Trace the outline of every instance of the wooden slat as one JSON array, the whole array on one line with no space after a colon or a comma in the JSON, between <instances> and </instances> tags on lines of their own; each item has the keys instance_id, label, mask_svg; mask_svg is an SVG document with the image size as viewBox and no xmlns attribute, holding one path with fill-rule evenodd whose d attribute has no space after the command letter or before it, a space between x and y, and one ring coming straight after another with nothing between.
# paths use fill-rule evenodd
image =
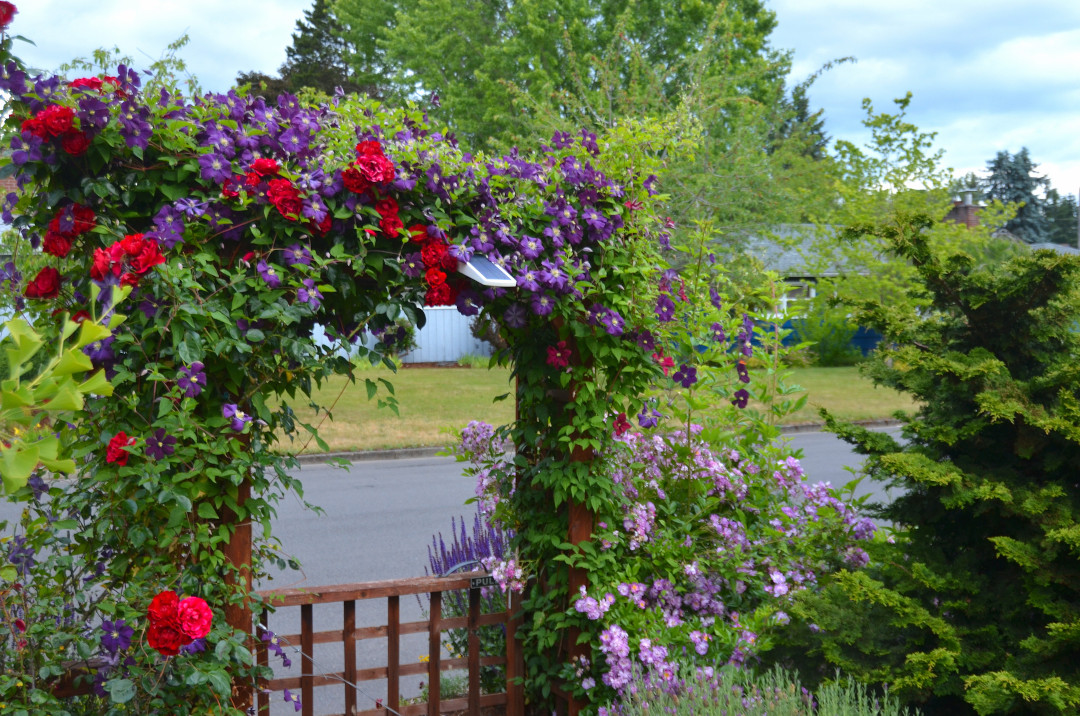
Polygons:
<instances>
[{"instance_id":1,"label":"wooden slat","mask_svg":"<svg viewBox=\"0 0 1080 716\"><path fill-rule=\"evenodd\" d=\"M387 661L388 668L387 705L396 710L400 707L400 633L399 625L400 615L399 596L388 597Z\"/></svg>"},{"instance_id":2,"label":"wooden slat","mask_svg":"<svg viewBox=\"0 0 1080 716\"><path fill-rule=\"evenodd\" d=\"M388 667L381 666L362 669L357 669L353 683L388 679ZM302 686L302 676L276 678L263 683L264 687L270 691L279 691L286 688L297 689ZM341 684L344 677L344 671L314 675L313 680L314 687ZM429 675L429 665L421 661L399 666L399 676ZM468 657L440 660L440 671L447 671L468 667ZM505 657L499 656L480 657L480 666L504 665L506 661Z\"/></svg>"},{"instance_id":3,"label":"wooden slat","mask_svg":"<svg viewBox=\"0 0 1080 716\"><path fill-rule=\"evenodd\" d=\"M468 589L471 577L486 576L486 572L472 572L446 577L423 577L395 580L386 580L319 587L261 591L256 594L270 607L283 607L310 604L383 598L396 596Z\"/></svg>"},{"instance_id":4,"label":"wooden slat","mask_svg":"<svg viewBox=\"0 0 1080 716\"><path fill-rule=\"evenodd\" d=\"M355 620L356 602L349 600L343 602L344 662L344 677L346 682L345 689L345 713L353 713L356 709L356 690L348 684L357 684L356 663L356 641L354 636L356 629Z\"/></svg>"},{"instance_id":5,"label":"wooden slat","mask_svg":"<svg viewBox=\"0 0 1080 716\"><path fill-rule=\"evenodd\" d=\"M524 716L524 691L523 686L518 680L524 677L524 660L519 641L516 636L518 628L522 625L522 618L520 612L520 605L512 592L507 592L507 600L506 655L506 687L507 697L506 716Z\"/></svg>"},{"instance_id":6,"label":"wooden slat","mask_svg":"<svg viewBox=\"0 0 1080 716\"><path fill-rule=\"evenodd\" d=\"M388 633L386 624L372 627L360 627L353 630L352 638L356 640L362 640L387 637ZM345 634L344 630L324 630L313 633L313 644L335 643L343 641ZM399 626L399 634L427 633L430 625L428 621L403 622ZM506 613L490 613L479 615L478 626L488 626L506 623ZM468 616L445 618L442 623L442 630L464 628L468 627ZM301 634L279 635L280 641L295 644L300 640Z\"/></svg>"},{"instance_id":7,"label":"wooden slat","mask_svg":"<svg viewBox=\"0 0 1080 716\"><path fill-rule=\"evenodd\" d=\"M441 656L441 618L442 592L435 591L430 594L430 614L428 677L428 716L439 716L440 686L441 672L440 668Z\"/></svg>"},{"instance_id":8,"label":"wooden slat","mask_svg":"<svg viewBox=\"0 0 1080 716\"><path fill-rule=\"evenodd\" d=\"M468 637L468 702L469 716L480 716L479 704L480 690L480 650L478 628L478 622L480 607L480 589L469 589Z\"/></svg>"},{"instance_id":9,"label":"wooden slat","mask_svg":"<svg viewBox=\"0 0 1080 716\"><path fill-rule=\"evenodd\" d=\"M506 703L506 693L499 693L497 694L489 694L481 696L480 704L481 708L488 707L500 706ZM358 711L354 714L329 714L326 716L393 716L384 708L373 709ZM426 713L426 703L412 705L400 710L403 714L410 711L416 714L422 714ZM442 710L446 712L448 706L452 706L460 702L460 700L446 700L442 702Z\"/></svg>"},{"instance_id":10,"label":"wooden slat","mask_svg":"<svg viewBox=\"0 0 1080 716\"><path fill-rule=\"evenodd\" d=\"M270 710L270 696L265 689L259 689L257 699L258 713L264 716L269 716ZM269 651L267 643L260 638L256 646L258 662L261 666L269 666ZM261 613L260 624L264 626L268 626L269 612L264 608Z\"/></svg>"},{"instance_id":11,"label":"wooden slat","mask_svg":"<svg viewBox=\"0 0 1080 716\"><path fill-rule=\"evenodd\" d=\"M301 674L302 712L303 716L313 716L313 665L312 658L306 658L301 657ZM314 651L313 646L313 605L306 604L301 607L301 653L313 658Z\"/></svg>"}]
</instances>

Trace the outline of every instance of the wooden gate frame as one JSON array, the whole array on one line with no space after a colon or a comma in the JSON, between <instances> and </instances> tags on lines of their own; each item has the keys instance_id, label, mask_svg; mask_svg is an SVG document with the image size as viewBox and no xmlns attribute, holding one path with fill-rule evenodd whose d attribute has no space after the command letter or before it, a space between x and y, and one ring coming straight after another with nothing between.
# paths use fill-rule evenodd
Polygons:
<instances>
[{"instance_id":1,"label":"wooden gate frame","mask_svg":"<svg viewBox=\"0 0 1080 716\"><path fill-rule=\"evenodd\" d=\"M301 675L261 682L258 698L258 714L269 714L270 692L300 688L302 716L312 716L314 687L340 685L345 687L345 716L385 716L391 712L382 707L357 711L357 691L349 685L363 681L387 679L387 695L385 705L404 716L437 716L444 711L465 710L471 716L479 716L481 707L506 705L506 716L524 716L524 691L519 679L524 675L523 655L515 635L520 623L520 606L510 592L506 611L480 615L480 588L472 586L474 578L488 577L484 572L472 572L446 577L426 577L304 588L260 591L256 595L269 607L299 606L301 610L301 633L278 637L287 643L298 644L306 658L301 658ZM315 674L311 659L315 644L343 642L344 671L326 674ZM356 644L357 640L387 637L387 663L383 666L358 670L356 666ZM429 650L429 663L400 664L400 635L427 631ZM506 657L480 657L478 627L506 624ZM428 676L429 702L400 707L400 677L424 673ZM440 699L441 671L459 667L468 668L468 697L448 700ZM387 599L387 620L385 625L357 627L355 619L356 600ZM343 605L343 629L314 632L313 605L339 603ZM400 623L400 596L430 594L429 620ZM442 630L468 628L468 654L464 657L441 659ZM499 694L480 695L479 667L506 664L506 691ZM442 618L442 592L469 590L469 614L463 617ZM261 639L256 646L259 665L269 666L269 649ZM269 611L264 607L260 629L268 624Z\"/></svg>"}]
</instances>

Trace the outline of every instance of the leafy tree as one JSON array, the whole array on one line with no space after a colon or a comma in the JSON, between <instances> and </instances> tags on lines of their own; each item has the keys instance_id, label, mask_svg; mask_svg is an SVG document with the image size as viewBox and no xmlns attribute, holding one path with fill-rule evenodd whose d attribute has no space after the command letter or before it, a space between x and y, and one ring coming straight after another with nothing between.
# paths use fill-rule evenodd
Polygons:
<instances>
[{"instance_id":1,"label":"leafy tree","mask_svg":"<svg viewBox=\"0 0 1080 716\"><path fill-rule=\"evenodd\" d=\"M585 0L530 0L518 3L436 0L409 3L398 0L340 0L335 7L347 28L346 36L355 48L352 64L358 77L377 76L390 78L392 95L413 99L438 94L442 106L431 112L466 137L482 140L497 138L508 144L529 135L529 119L536 103L550 106L563 116L563 125L576 124L577 96L605 91L607 105L624 105L625 94L639 96L643 68L655 79L644 84L658 98L674 102L686 89L695 70L684 60L705 46L715 16L721 12L741 18L736 51L727 55L728 62L745 63L762 54L776 19L759 0L739 0L733 4L706 2L689 5L660 0L639 4ZM523 93L532 101L516 108L513 101ZM432 28L453 28L454 32L434 32Z\"/></svg>"},{"instance_id":2,"label":"leafy tree","mask_svg":"<svg viewBox=\"0 0 1080 716\"><path fill-rule=\"evenodd\" d=\"M1078 219L1077 198L1073 195L1061 196L1056 189L1050 188L1046 193L1044 212L1049 226L1047 240L1053 243L1076 246L1078 241Z\"/></svg>"},{"instance_id":3,"label":"leafy tree","mask_svg":"<svg viewBox=\"0 0 1080 716\"><path fill-rule=\"evenodd\" d=\"M859 312L863 322L885 333L887 347L869 366L875 382L909 393L922 407L913 415L903 415L905 442L828 418L829 427L867 456L866 475L899 489L900 495L875 514L897 527L896 539L876 544L869 570L844 574L823 593L799 602L793 611L822 630L817 646L829 661L869 681L889 683L892 690L926 705L926 713L1065 714L1080 709L1080 584L1076 567L1080 530L1080 489L1074 477L1080 465L1080 372L1074 358L1080 348L1079 258L1044 251L1022 254L991 270L979 268L973 258L962 253L940 259L928 240L929 220L901 218L862 230L878 236L918 271L916 290L929 297L928 309L864 301Z\"/></svg>"},{"instance_id":4,"label":"leafy tree","mask_svg":"<svg viewBox=\"0 0 1080 716\"><path fill-rule=\"evenodd\" d=\"M986 198L1018 206L1015 217L1006 223L1005 228L1014 235L1030 243L1045 241L1049 228L1044 211L1044 203L1038 193L1048 188L1049 184L1047 178L1034 174L1037 166L1031 159L1027 149L1023 148L1014 155L1001 150L987 165L988 176L982 182Z\"/></svg>"}]
</instances>

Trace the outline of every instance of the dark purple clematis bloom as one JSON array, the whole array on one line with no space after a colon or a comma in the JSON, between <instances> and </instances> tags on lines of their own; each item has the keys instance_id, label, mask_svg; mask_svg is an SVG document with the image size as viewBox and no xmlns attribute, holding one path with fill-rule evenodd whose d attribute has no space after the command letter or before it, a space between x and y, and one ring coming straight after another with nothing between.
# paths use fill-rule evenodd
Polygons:
<instances>
[{"instance_id":1,"label":"dark purple clematis bloom","mask_svg":"<svg viewBox=\"0 0 1080 716\"><path fill-rule=\"evenodd\" d=\"M503 318L506 324L511 328L516 329L520 329L526 326L528 319L528 315L525 307L519 303L513 303L505 310Z\"/></svg>"},{"instance_id":2,"label":"dark purple clematis bloom","mask_svg":"<svg viewBox=\"0 0 1080 716\"><path fill-rule=\"evenodd\" d=\"M298 696L292 693L288 689L284 689L284 699L286 703L290 703L294 704L295 710L297 712L302 711L302 705Z\"/></svg>"},{"instance_id":3,"label":"dark purple clematis bloom","mask_svg":"<svg viewBox=\"0 0 1080 716\"><path fill-rule=\"evenodd\" d=\"M100 341L89 344L83 350L93 363L98 364L107 363L115 359L115 354L111 346L115 340L115 337L109 336Z\"/></svg>"},{"instance_id":4,"label":"dark purple clematis bloom","mask_svg":"<svg viewBox=\"0 0 1080 716\"><path fill-rule=\"evenodd\" d=\"M154 434L147 438L144 454L152 459L159 460L174 454L174 447L177 441L176 437L172 435L167 435L165 428L160 428L154 432Z\"/></svg>"},{"instance_id":5,"label":"dark purple clematis bloom","mask_svg":"<svg viewBox=\"0 0 1080 716\"><path fill-rule=\"evenodd\" d=\"M468 289L463 289L458 294L456 301L456 305L460 314L467 316L473 316L478 314L480 309L479 298L475 292Z\"/></svg>"},{"instance_id":6,"label":"dark purple clematis bloom","mask_svg":"<svg viewBox=\"0 0 1080 716\"><path fill-rule=\"evenodd\" d=\"M741 409L746 408L750 396L748 391L744 389L741 389L735 392L732 402L737 408Z\"/></svg>"},{"instance_id":7,"label":"dark purple clematis bloom","mask_svg":"<svg viewBox=\"0 0 1080 716\"><path fill-rule=\"evenodd\" d=\"M624 331L625 322L621 315L616 311L609 309L599 317L600 323L604 326L605 330L609 335L616 336L621 336Z\"/></svg>"},{"instance_id":8,"label":"dark purple clematis bloom","mask_svg":"<svg viewBox=\"0 0 1080 716\"><path fill-rule=\"evenodd\" d=\"M554 299L543 293L538 293L533 296L531 304L532 311L539 316L545 316L552 313L554 306Z\"/></svg>"},{"instance_id":9,"label":"dark purple clematis bloom","mask_svg":"<svg viewBox=\"0 0 1080 716\"><path fill-rule=\"evenodd\" d=\"M736 368L739 381L745 384L750 382L747 364L744 360L739 360L736 364Z\"/></svg>"},{"instance_id":10,"label":"dark purple clematis bloom","mask_svg":"<svg viewBox=\"0 0 1080 716\"><path fill-rule=\"evenodd\" d=\"M655 312L661 322L669 322L674 319L675 309L674 303L668 294L662 292L657 300Z\"/></svg>"},{"instance_id":11,"label":"dark purple clematis bloom","mask_svg":"<svg viewBox=\"0 0 1080 716\"><path fill-rule=\"evenodd\" d=\"M690 388L697 380L696 367L682 364L673 377L674 382L681 384L685 388Z\"/></svg>"},{"instance_id":12,"label":"dark purple clematis bloom","mask_svg":"<svg viewBox=\"0 0 1080 716\"><path fill-rule=\"evenodd\" d=\"M8 561L14 566L23 577L28 576L32 568L36 562L34 558L35 550L32 546L26 544L25 536L17 535L10 540L7 555Z\"/></svg>"},{"instance_id":13,"label":"dark purple clematis bloom","mask_svg":"<svg viewBox=\"0 0 1080 716\"><path fill-rule=\"evenodd\" d=\"M711 327L712 337L715 342L722 342L726 340L726 334L723 328L719 322L714 322Z\"/></svg>"},{"instance_id":14,"label":"dark purple clematis bloom","mask_svg":"<svg viewBox=\"0 0 1080 716\"><path fill-rule=\"evenodd\" d=\"M103 621L100 627L103 633L100 638L101 647L110 654L115 654L126 649L130 646L134 631L132 627L127 625L123 619L119 619L114 622L107 620Z\"/></svg>"},{"instance_id":15,"label":"dark purple clematis bloom","mask_svg":"<svg viewBox=\"0 0 1080 716\"><path fill-rule=\"evenodd\" d=\"M264 260L260 260L257 265L257 271L259 275L271 289L275 289L281 287L281 280L273 268Z\"/></svg>"},{"instance_id":16,"label":"dark purple clematis bloom","mask_svg":"<svg viewBox=\"0 0 1080 716\"><path fill-rule=\"evenodd\" d=\"M232 175L230 162L224 157L216 153L201 154L198 159L198 163L201 171L201 176L204 180L216 182L220 184L231 178Z\"/></svg>"},{"instance_id":17,"label":"dark purple clematis bloom","mask_svg":"<svg viewBox=\"0 0 1080 716\"><path fill-rule=\"evenodd\" d=\"M305 303L309 305L313 311L318 310L321 304L322 294L315 286L314 280L306 277L303 281L303 287L297 290L297 300L301 303Z\"/></svg>"},{"instance_id":18,"label":"dark purple clematis bloom","mask_svg":"<svg viewBox=\"0 0 1080 716\"><path fill-rule=\"evenodd\" d=\"M312 256L309 250L305 247L298 243L290 246L283 251L284 262L289 266L303 265L307 266L311 264Z\"/></svg>"},{"instance_id":19,"label":"dark purple clematis bloom","mask_svg":"<svg viewBox=\"0 0 1080 716\"><path fill-rule=\"evenodd\" d=\"M720 309L722 305L721 298L717 290L714 286L709 286L710 298L710 302L715 308Z\"/></svg>"},{"instance_id":20,"label":"dark purple clematis bloom","mask_svg":"<svg viewBox=\"0 0 1080 716\"><path fill-rule=\"evenodd\" d=\"M642 330L637 336L637 345L644 350L651 351L655 349L655 339L649 330Z\"/></svg>"},{"instance_id":21,"label":"dark purple clematis bloom","mask_svg":"<svg viewBox=\"0 0 1080 716\"><path fill-rule=\"evenodd\" d=\"M659 412L655 408L651 408L651 412L649 406L644 406L637 417L639 426L646 429L656 427L661 416Z\"/></svg>"},{"instance_id":22,"label":"dark purple clematis bloom","mask_svg":"<svg viewBox=\"0 0 1080 716\"><path fill-rule=\"evenodd\" d=\"M222 408L222 413L223 417L231 421L231 428L237 432L242 432L247 424L253 421L253 418L240 410L236 404L225 404Z\"/></svg>"},{"instance_id":23,"label":"dark purple clematis bloom","mask_svg":"<svg viewBox=\"0 0 1080 716\"><path fill-rule=\"evenodd\" d=\"M204 371L204 364L196 360L189 366L185 366L180 369L177 381L177 385L183 392L185 396L193 398L198 396L206 385L207 381Z\"/></svg>"},{"instance_id":24,"label":"dark purple clematis bloom","mask_svg":"<svg viewBox=\"0 0 1080 716\"><path fill-rule=\"evenodd\" d=\"M206 640L203 638L199 638L186 645L181 646L180 653L189 655L204 652L206 649Z\"/></svg>"}]
</instances>

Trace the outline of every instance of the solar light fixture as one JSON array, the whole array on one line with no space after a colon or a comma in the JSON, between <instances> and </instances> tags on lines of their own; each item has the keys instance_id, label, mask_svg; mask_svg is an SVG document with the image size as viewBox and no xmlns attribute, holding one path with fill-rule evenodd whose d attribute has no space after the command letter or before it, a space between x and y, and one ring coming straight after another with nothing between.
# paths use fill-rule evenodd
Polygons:
<instances>
[{"instance_id":1,"label":"solar light fixture","mask_svg":"<svg viewBox=\"0 0 1080 716\"><path fill-rule=\"evenodd\" d=\"M474 256L470 261L466 262L459 261L457 271L480 284L485 286L505 288L511 288L517 285L516 280L502 267L482 256Z\"/></svg>"}]
</instances>

